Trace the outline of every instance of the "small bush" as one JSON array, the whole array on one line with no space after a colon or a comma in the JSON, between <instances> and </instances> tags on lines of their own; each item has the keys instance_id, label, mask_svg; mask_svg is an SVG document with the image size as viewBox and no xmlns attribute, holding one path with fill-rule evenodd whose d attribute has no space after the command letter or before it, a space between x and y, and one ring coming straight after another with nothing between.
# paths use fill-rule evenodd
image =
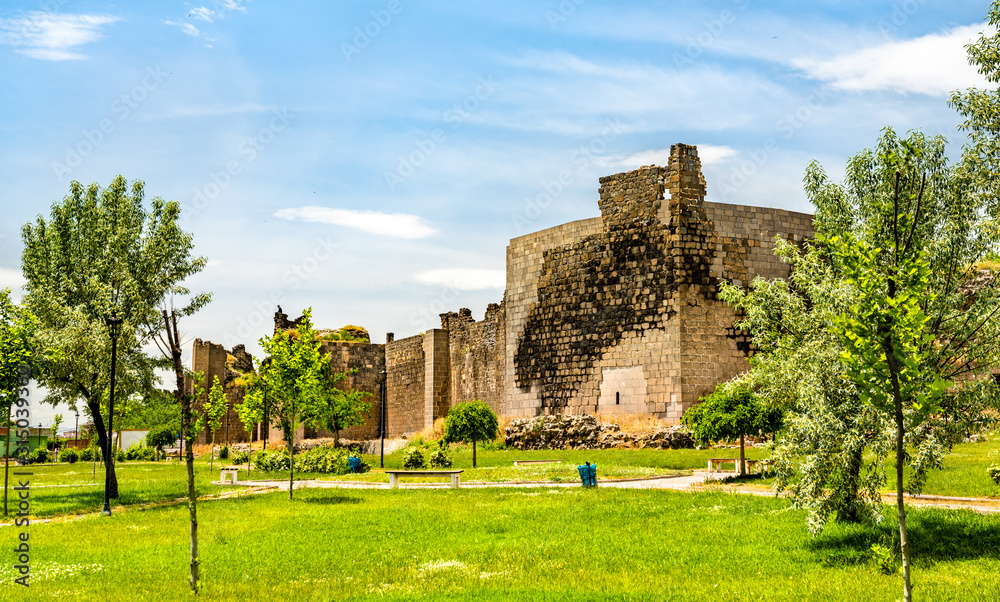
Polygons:
<instances>
[{"instance_id":1,"label":"small bush","mask_svg":"<svg viewBox=\"0 0 1000 602\"><path fill-rule=\"evenodd\" d=\"M59 457L60 461L72 464L76 462L79 458L79 455L75 449L69 448L62 451Z\"/></svg>"},{"instance_id":2,"label":"small bush","mask_svg":"<svg viewBox=\"0 0 1000 602\"><path fill-rule=\"evenodd\" d=\"M231 458L231 462L236 465L241 465L249 461L249 453L245 451L234 451Z\"/></svg>"},{"instance_id":3,"label":"small bush","mask_svg":"<svg viewBox=\"0 0 1000 602\"><path fill-rule=\"evenodd\" d=\"M222 460L228 459L230 454L229 447L227 446L222 446L219 452L219 459Z\"/></svg>"},{"instance_id":4,"label":"small bush","mask_svg":"<svg viewBox=\"0 0 1000 602\"><path fill-rule=\"evenodd\" d=\"M93 447L86 447L79 452L79 460L81 461L90 462L94 460L96 456L96 449Z\"/></svg>"},{"instance_id":5,"label":"small bush","mask_svg":"<svg viewBox=\"0 0 1000 602\"><path fill-rule=\"evenodd\" d=\"M422 451L416 447L411 447L405 452L403 465L404 469L413 470L426 468L425 460Z\"/></svg>"},{"instance_id":6,"label":"small bush","mask_svg":"<svg viewBox=\"0 0 1000 602\"><path fill-rule=\"evenodd\" d=\"M450 468L452 465L452 460L448 454L446 449L440 449L435 451L431 454L429 462L432 467L442 469Z\"/></svg>"},{"instance_id":7,"label":"small bush","mask_svg":"<svg viewBox=\"0 0 1000 602\"><path fill-rule=\"evenodd\" d=\"M118 449L116 451L115 462L118 463L126 461L126 454L124 450Z\"/></svg>"},{"instance_id":8,"label":"small bush","mask_svg":"<svg viewBox=\"0 0 1000 602\"><path fill-rule=\"evenodd\" d=\"M262 471L267 472L287 471L289 468L289 456L287 450L263 450L256 454L254 464L256 468Z\"/></svg>"},{"instance_id":9,"label":"small bush","mask_svg":"<svg viewBox=\"0 0 1000 602\"><path fill-rule=\"evenodd\" d=\"M870 549L872 561L882 574L891 575L897 572L896 558L892 549L880 544L873 544Z\"/></svg>"},{"instance_id":10,"label":"small bush","mask_svg":"<svg viewBox=\"0 0 1000 602\"><path fill-rule=\"evenodd\" d=\"M40 446L30 453L29 458L30 462L39 464L49 462L50 458L48 451L44 446Z\"/></svg>"},{"instance_id":11,"label":"small bush","mask_svg":"<svg viewBox=\"0 0 1000 602\"><path fill-rule=\"evenodd\" d=\"M155 459L155 450L151 447L134 443L124 453L124 459L130 461L151 461Z\"/></svg>"},{"instance_id":12,"label":"small bush","mask_svg":"<svg viewBox=\"0 0 1000 602\"><path fill-rule=\"evenodd\" d=\"M987 468L987 472L990 477L996 484L1000 485L1000 465L993 465Z\"/></svg>"},{"instance_id":13,"label":"small bush","mask_svg":"<svg viewBox=\"0 0 1000 602\"><path fill-rule=\"evenodd\" d=\"M350 453L347 449L322 446L312 449L299 455L295 460L296 471L335 474L345 474L349 472L348 457Z\"/></svg>"}]
</instances>

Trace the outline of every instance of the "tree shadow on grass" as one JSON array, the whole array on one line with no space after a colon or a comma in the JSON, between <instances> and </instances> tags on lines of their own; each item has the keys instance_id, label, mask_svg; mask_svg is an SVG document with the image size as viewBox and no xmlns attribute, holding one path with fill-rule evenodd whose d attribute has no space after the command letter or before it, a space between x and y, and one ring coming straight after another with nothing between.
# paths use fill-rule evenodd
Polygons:
<instances>
[{"instance_id":1,"label":"tree shadow on grass","mask_svg":"<svg viewBox=\"0 0 1000 602\"><path fill-rule=\"evenodd\" d=\"M973 559L1000 559L1000 517L959 510L923 509L907 508L908 541L912 563L916 566L928 566L940 562ZM872 545L879 545L899 552L899 534L894 509L886 508L886 521L875 527L846 524L829 524L822 535L809 542L806 547L819 555L821 563L825 565L848 565L866 563L872 556Z\"/></svg>"},{"instance_id":2,"label":"tree shadow on grass","mask_svg":"<svg viewBox=\"0 0 1000 602\"><path fill-rule=\"evenodd\" d=\"M362 500L359 498L340 495L333 495L335 496L309 497L304 497L303 501L307 503L326 505L353 504L360 504Z\"/></svg>"}]
</instances>

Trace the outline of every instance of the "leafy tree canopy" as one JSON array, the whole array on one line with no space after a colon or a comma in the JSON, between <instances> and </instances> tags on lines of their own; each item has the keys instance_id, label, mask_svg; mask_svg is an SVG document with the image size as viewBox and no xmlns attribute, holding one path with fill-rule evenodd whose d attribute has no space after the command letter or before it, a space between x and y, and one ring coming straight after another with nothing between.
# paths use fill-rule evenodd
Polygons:
<instances>
[{"instance_id":1,"label":"leafy tree canopy","mask_svg":"<svg viewBox=\"0 0 1000 602\"><path fill-rule=\"evenodd\" d=\"M480 400L473 400L459 403L452 407L446 415L444 441L449 442L465 441L473 443L473 466L476 467L476 442L493 440L498 434L498 420L496 414L489 405Z\"/></svg>"}]
</instances>

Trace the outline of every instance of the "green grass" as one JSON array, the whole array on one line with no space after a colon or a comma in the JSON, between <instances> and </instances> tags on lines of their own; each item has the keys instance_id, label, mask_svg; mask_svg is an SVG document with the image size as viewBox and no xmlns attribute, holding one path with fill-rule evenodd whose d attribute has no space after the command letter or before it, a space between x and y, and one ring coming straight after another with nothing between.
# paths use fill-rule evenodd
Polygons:
<instances>
[{"instance_id":1,"label":"green grass","mask_svg":"<svg viewBox=\"0 0 1000 602\"><path fill-rule=\"evenodd\" d=\"M1000 464L1000 432L987 435L988 440L974 443L963 443L955 446L952 451L945 456L943 470L932 470L923 494L968 497L1000 497L1000 486L990 479L985 469L992 464ZM895 491L895 462L888 462L888 489Z\"/></svg>"},{"instance_id":2,"label":"green grass","mask_svg":"<svg viewBox=\"0 0 1000 602\"><path fill-rule=\"evenodd\" d=\"M901 597L900 577L882 574L872 558L871 544L882 542L891 547L894 529L890 512L883 527L873 530L832 524L815 540L806 531L803 512L791 509L786 500L716 493L679 493L666 491L571 488L523 490L302 490L291 503L280 493L209 502L199 505L203 600L272 599L315 600L366 599L642 600L647 599L724 600L893 600ZM18 599L177 600L186 598L188 528L186 507L176 506L30 526L34 578L30 590L13 592ZM912 509L909 518L916 595L923 600L989 600L1000 590L1000 517L953 511ZM0 565L5 591L12 591L12 562Z\"/></svg>"}]
</instances>

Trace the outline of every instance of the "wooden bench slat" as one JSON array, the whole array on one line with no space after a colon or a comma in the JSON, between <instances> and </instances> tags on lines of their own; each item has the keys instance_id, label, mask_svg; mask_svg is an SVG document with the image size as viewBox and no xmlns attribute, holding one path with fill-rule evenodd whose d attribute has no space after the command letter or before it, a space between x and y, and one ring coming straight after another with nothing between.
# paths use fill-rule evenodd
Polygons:
<instances>
[{"instance_id":1,"label":"wooden bench slat","mask_svg":"<svg viewBox=\"0 0 1000 602\"><path fill-rule=\"evenodd\" d=\"M424 471L402 470L388 470L384 472L390 475L390 488L394 489L398 488L398 479L402 476L408 476L441 477L448 476L451 480L451 488L460 488L460 475L464 470L428 470Z\"/></svg>"}]
</instances>

